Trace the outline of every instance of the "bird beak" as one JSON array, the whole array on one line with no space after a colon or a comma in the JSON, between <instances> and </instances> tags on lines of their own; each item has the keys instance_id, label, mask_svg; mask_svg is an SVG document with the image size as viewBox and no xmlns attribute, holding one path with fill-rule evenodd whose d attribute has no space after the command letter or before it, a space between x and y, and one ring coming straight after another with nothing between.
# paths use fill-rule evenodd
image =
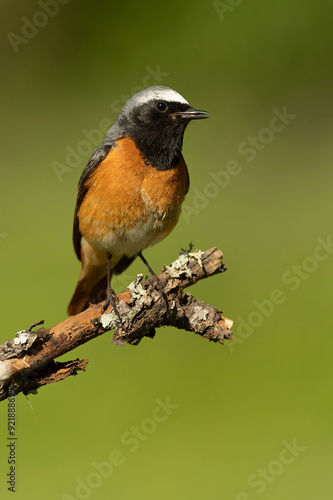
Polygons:
<instances>
[{"instance_id":1,"label":"bird beak","mask_svg":"<svg viewBox=\"0 0 333 500\"><path fill-rule=\"evenodd\" d=\"M209 113L205 111L201 110L197 110L190 108L189 110L176 112L170 114L171 117L186 119L186 120L201 119L207 118L209 117Z\"/></svg>"}]
</instances>

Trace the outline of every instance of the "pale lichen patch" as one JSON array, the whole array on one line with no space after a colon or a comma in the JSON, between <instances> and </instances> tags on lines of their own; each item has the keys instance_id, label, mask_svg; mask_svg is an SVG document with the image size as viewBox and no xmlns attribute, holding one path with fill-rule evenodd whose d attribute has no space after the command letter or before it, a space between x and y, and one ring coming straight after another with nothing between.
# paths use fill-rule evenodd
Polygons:
<instances>
[{"instance_id":1,"label":"pale lichen patch","mask_svg":"<svg viewBox=\"0 0 333 500\"><path fill-rule=\"evenodd\" d=\"M192 277L192 273L188 266L190 259L195 258L198 262L201 268L203 268L203 266L201 258L204 252L196 250L192 252L185 252L181 254L177 260L173 262L170 266L166 266L166 271L168 272L169 276L173 278L177 278L184 274L188 277Z\"/></svg>"},{"instance_id":2,"label":"pale lichen patch","mask_svg":"<svg viewBox=\"0 0 333 500\"><path fill-rule=\"evenodd\" d=\"M25 331L27 330L23 330L18 332L17 332L14 339L13 340L14 344L18 345L21 344L25 344L28 340L31 334L32 333Z\"/></svg>"},{"instance_id":3,"label":"pale lichen patch","mask_svg":"<svg viewBox=\"0 0 333 500\"><path fill-rule=\"evenodd\" d=\"M144 289L142 285L142 282L144 275L140 273L136 277L128 286L128 288L130 291L133 298L133 299L143 301L147 298L147 293Z\"/></svg>"}]
</instances>

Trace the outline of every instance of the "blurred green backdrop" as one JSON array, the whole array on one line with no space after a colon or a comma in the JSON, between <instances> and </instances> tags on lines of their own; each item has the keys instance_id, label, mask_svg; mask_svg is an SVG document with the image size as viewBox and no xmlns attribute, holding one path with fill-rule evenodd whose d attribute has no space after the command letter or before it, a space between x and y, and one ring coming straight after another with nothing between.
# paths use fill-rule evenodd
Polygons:
<instances>
[{"instance_id":1,"label":"blurred green backdrop","mask_svg":"<svg viewBox=\"0 0 333 500\"><path fill-rule=\"evenodd\" d=\"M172 261L191 240L202 250L215 245L223 250L228 273L199 283L192 292L201 299L215 304L234 320L234 340L221 347L176 329L160 329L154 341L146 339L137 347L117 347L109 342L111 332L63 358L89 357L87 372L39 391L38 396L17 397L17 499L109 498L218 500L293 499L331 499L332 416L331 307L332 262L332 136L333 88L332 5L324 1L241 2L172 1L165 3L58 0L2 3L1 27L2 87L2 144L0 237L2 298L1 342L42 318L48 327L62 321L80 269L71 244L72 217L79 175L99 140L101 121L114 120L123 101L134 92L155 83L175 88L194 106L212 113L208 121L190 124L185 135L184 152L192 181L184 215L171 236L145 254L155 270ZM7 496L6 402L1 404L0 498ZM136 273L144 271L139 261L114 286L119 292ZM167 399L174 406L163 409Z\"/></svg>"}]
</instances>

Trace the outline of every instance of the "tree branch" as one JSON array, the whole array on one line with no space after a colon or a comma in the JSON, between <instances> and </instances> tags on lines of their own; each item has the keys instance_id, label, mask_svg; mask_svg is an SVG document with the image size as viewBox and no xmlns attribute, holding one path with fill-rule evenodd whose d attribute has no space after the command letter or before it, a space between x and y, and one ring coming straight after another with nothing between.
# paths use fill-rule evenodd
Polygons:
<instances>
[{"instance_id":1,"label":"tree branch","mask_svg":"<svg viewBox=\"0 0 333 500\"><path fill-rule=\"evenodd\" d=\"M33 332L32 329L43 322L36 323L26 330L17 333L13 340L0 345L0 400L4 400L10 395L20 392L28 393L45 384L56 382L76 373L80 370L85 370L88 360L77 360L64 363L54 362L55 359L109 330L115 329L112 340L117 346L126 343L136 345L145 337L155 337L155 328L163 326L172 326L199 334L204 338L223 344L223 340L232 338L231 328L232 320L226 318L213 306L198 300L190 293L182 294L183 289L203 279L226 271L222 252L214 247L204 252L185 252L172 264L163 268L157 279L150 277L143 282L143 275L139 275L129 286L127 290L117 295L119 300L118 307L122 320L121 325L112 308L101 316L101 304L92 305L80 314L71 317L49 329L41 328Z\"/></svg>"}]
</instances>

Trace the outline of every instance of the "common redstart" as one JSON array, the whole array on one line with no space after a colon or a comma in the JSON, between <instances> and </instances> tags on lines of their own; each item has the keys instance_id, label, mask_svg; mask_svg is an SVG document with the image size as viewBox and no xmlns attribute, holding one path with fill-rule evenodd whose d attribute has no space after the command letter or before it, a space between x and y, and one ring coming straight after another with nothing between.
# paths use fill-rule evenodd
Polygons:
<instances>
[{"instance_id":1,"label":"common redstart","mask_svg":"<svg viewBox=\"0 0 333 500\"><path fill-rule=\"evenodd\" d=\"M138 255L147 266L152 274L153 271L141 253L144 249L157 243L167 236L175 226L179 217L182 203L189 187L188 170L181 152L185 128L191 120L208 118L209 112L193 109L181 95L170 88L161 86L153 86L135 94L125 103L114 124L107 133L103 142L92 154L79 180L77 198L74 216L73 239L75 251L82 265L76 289L68 308L69 315L76 315L88 307L90 303L102 301L102 292L106 292L106 301L103 310L111 303L115 307L114 294L110 282L112 274L121 274Z\"/></svg>"}]
</instances>

